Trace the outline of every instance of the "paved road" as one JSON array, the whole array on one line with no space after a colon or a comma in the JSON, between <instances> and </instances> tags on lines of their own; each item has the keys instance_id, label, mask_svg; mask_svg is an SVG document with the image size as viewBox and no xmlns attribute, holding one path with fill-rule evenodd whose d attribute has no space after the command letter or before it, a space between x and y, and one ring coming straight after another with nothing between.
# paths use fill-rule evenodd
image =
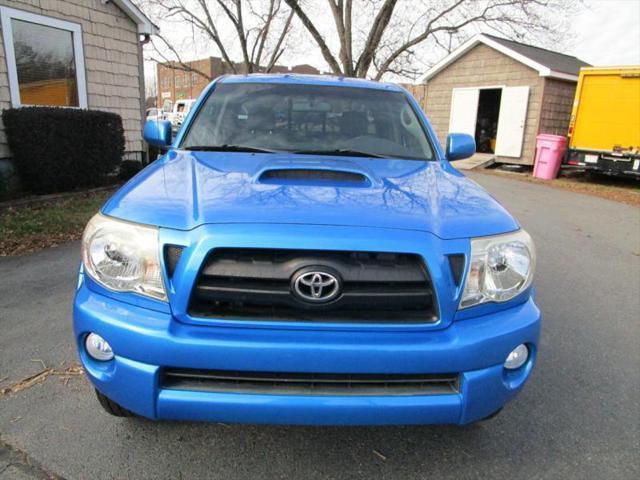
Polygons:
<instances>
[{"instance_id":1,"label":"paved road","mask_svg":"<svg viewBox=\"0 0 640 480\"><path fill-rule=\"evenodd\" d=\"M100 410L87 382L81 377L49 376L44 382L10 396L0 397L0 478L44 478L51 474L70 479L217 478L400 478L576 478L585 479L640 478L640 210L622 204L497 177L474 174L474 178L503 202L532 234L538 244L538 300L545 316L538 367L523 393L492 422L471 428L439 427L330 428L252 426L134 421L111 418ZM76 362L69 321L78 255L77 243L19 258L0 259L0 381L1 387L43 369L41 362L60 371Z\"/></svg>"}]
</instances>

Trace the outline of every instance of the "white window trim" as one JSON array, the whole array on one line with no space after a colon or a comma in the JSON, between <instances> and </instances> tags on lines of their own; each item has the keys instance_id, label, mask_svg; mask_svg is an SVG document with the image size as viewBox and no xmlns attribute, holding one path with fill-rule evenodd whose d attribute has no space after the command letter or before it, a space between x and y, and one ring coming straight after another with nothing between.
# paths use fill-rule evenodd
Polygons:
<instances>
[{"instance_id":1,"label":"white window trim","mask_svg":"<svg viewBox=\"0 0 640 480\"><path fill-rule=\"evenodd\" d=\"M79 108L88 108L86 84L86 78L82 37L82 28L80 24L61 20L12 8L0 6L0 22L2 30L8 74L12 107L16 108L29 105L21 103L14 47L12 25L11 20L15 19L72 32L72 36L78 93Z\"/></svg>"}]
</instances>

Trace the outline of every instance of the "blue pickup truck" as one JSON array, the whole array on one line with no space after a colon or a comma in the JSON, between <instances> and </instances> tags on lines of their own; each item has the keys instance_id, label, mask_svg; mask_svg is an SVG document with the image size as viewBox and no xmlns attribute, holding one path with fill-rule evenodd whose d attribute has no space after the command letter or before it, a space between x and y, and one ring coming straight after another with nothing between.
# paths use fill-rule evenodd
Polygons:
<instances>
[{"instance_id":1,"label":"blue pickup truck","mask_svg":"<svg viewBox=\"0 0 640 480\"><path fill-rule=\"evenodd\" d=\"M74 305L74 330L81 361L104 409L117 416L225 422L334 425L429 424L467 424L492 417L522 388L536 361L541 315L534 302L535 249L531 238L493 197L450 165L452 161L471 156L476 148L472 136L450 133L444 153L417 102L400 86L355 79L288 75L225 76L211 83L199 98L174 140L168 121L149 121L143 133L148 143L167 151L114 194L87 226L82 240L82 259Z\"/></svg>"}]
</instances>

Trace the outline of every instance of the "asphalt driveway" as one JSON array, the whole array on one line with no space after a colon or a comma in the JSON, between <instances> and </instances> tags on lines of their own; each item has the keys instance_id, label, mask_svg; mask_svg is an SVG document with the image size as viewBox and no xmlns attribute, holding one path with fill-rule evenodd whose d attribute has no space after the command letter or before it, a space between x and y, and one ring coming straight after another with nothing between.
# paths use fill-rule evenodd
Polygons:
<instances>
[{"instance_id":1,"label":"asphalt driveway","mask_svg":"<svg viewBox=\"0 0 640 480\"><path fill-rule=\"evenodd\" d=\"M76 243L22 257L0 259L0 389L47 368L56 369L41 382L10 395L0 395L0 478L46 478L54 475L69 479L218 478L230 479L279 478L576 478L640 478L640 221L640 210L623 204L503 178L476 174L472 176L510 209L533 236L538 246L538 302L545 316L538 367L522 394L491 422L467 428L447 427L321 428L180 423L117 419L102 412L86 379L68 370L77 363L71 336L71 306L79 248Z\"/></svg>"}]
</instances>

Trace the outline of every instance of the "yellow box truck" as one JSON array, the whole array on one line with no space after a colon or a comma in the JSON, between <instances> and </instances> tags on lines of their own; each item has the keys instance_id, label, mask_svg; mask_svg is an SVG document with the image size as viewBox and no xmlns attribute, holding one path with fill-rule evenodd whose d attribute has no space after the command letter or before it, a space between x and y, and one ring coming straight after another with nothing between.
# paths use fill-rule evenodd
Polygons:
<instances>
[{"instance_id":1,"label":"yellow box truck","mask_svg":"<svg viewBox=\"0 0 640 480\"><path fill-rule=\"evenodd\" d=\"M569 144L566 160L566 165L606 174L640 177L640 65L626 67L584 67L580 71L568 134Z\"/></svg>"}]
</instances>

